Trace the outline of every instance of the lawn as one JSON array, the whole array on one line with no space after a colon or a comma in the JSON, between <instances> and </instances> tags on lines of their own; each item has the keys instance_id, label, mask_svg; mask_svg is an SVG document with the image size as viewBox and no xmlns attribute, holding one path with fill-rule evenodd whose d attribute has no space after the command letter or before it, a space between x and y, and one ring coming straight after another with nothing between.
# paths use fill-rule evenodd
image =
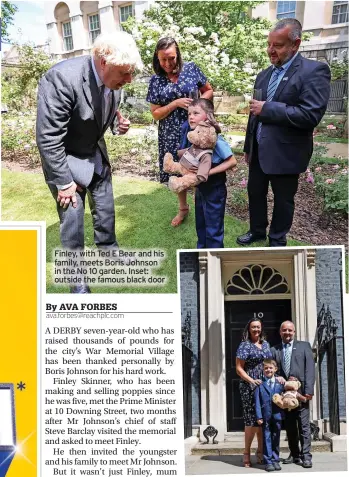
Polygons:
<instances>
[{"instance_id":1,"label":"lawn","mask_svg":"<svg viewBox=\"0 0 349 477\"><path fill-rule=\"evenodd\" d=\"M191 212L186 222L178 228L171 227L170 221L177 211L177 205L176 196L163 186L155 182L127 177L114 177L114 184L117 238L121 249L149 249L158 248L166 251L166 258L156 273L169 279L163 287L92 287L92 291L96 293L138 293L145 292L160 293L175 293L177 289L176 272L176 249L194 249L196 244L194 204L191 197L189 197ZM54 202L45 183L41 174L2 170L2 220L17 221L47 221L47 293L60 293L69 291L68 287L60 287L53 285L51 279L53 250L60 247L59 236L59 224ZM225 247L230 248L237 247L235 240L237 236L247 231L249 224L226 215L225 224ZM87 208L85 218L85 242L87 247L93 247L93 231L90 215ZM288 245L305 245L304 243L290 239ZM267 242L260 242L255 246L265 246Z\"/></svg>"}]
</instances>

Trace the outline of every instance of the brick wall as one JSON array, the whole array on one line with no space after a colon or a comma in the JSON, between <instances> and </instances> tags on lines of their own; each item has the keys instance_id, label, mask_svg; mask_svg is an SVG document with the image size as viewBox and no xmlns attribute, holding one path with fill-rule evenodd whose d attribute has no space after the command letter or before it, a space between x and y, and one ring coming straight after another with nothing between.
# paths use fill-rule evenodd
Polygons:
<instances>
[{"instance_id":1,"label":"brick wall","mask_svg":"<svg viewBox=\"0 0 349 477\"><path fill-rule=\"evenodd\" d=\"M184 252L180 254L180 283L181 305L182 329L185 324L187 317L189 317L191 330L190 335L190 344L189 346L192 351L193 355L191 366L191 376L192 380L191 384L192 402L192 424L196 425L200 424L200 343L199 339L200 325L199 288L199 280L198 253L192 252Z\"/></svg>"},{"instance_id":2,"label":"brick wall","mask_svg":"<svg viewBox=\"0 0 349 477\"><path fill-rule=\"evenodd\" d=\"M338 326L337 333L337 364L339 404L339 413L341 418L346 417L345 398L344 353L344 349L343 345L344 341L343 336L343 321L342 298L341 282L342 276L342 254L340 249L328 248L330 249L318 249L316 252L316 286L317 312L319 313L324 303L326 310L328 306L333 318ZM328 383L327 364L327 354L325 353L320 361L321 390L323 418L329 418L328 396L334 383Z\"/></svg>"}]
</instances>

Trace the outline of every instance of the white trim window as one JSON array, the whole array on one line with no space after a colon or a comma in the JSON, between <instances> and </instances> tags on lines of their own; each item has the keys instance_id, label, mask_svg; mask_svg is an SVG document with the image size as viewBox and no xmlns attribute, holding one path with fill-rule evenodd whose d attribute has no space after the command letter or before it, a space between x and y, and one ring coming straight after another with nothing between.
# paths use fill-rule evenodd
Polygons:
<instances>
[{"instance_id":1,"label":"white trim window","mask_svg":"<svg viewBox=\"0 0 349 477\"><path fill-rule=\"evenodd\" d=\"M93 44L93 43L97 37L101 32L100 25L100 21L99 14L97 13L88 16L89 35L90 39L90 43Z\"/></svg>"},{"instance_id":2,"label":"white trim window","mask_svg":"<svg viewBox=\"0 0 349 477\"><path fill-rule=\"evenodd\" d=\"M346 1L334 1L333 5L332 20L332 24L336 24L349 22L348 21L348 2Z\"/></svg>"},{"instance_id":3,"label":"white trim window","mask_svg":"<svg viewBox=\"0 0 349 477\"><path fill-rule=\"evenodd\" d=\"M296 16L296 1L278 1L277 4L277 19L290 18L295 18Z\"/></svg>"},{"instance_id":4,"label":"white trim window","mask_svg":"<svg viewBox=\"0 0 349 477\"><path fill-rule=\"evenodd\" d=\"M120 19L120 23L125 22L129 16L134 16L133 4L131 3L129 4L120 6L119 9Z\"/></svg>"},{"instance_id":5,"label":"white trim window","mask_svg":"<svg viewBox=\"0 0 349 477\"><path fill-rule=\"evenodd\" d=\"M69 22L64 22L62 25L63 41L64 51L70 51L74 49L73 42L72 30L71 25L71 21L67 21Z\"/></svg>"}]
</instances>

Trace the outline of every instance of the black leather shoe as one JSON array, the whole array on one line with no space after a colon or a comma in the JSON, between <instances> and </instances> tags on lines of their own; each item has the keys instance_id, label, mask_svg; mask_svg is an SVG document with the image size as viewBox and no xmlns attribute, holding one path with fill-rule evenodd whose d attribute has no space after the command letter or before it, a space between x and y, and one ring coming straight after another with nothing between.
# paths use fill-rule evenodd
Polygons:
<instances>
[{"instance_id":1,"label":"black leather shoe","mask_svg":"<svg viewBox=\"0 0 349 477\"><path fill-rule=\"evenodd\" d=\"M81 294L87 294L91 293L91 291L89 287L87 285L83 284L78 284L80 285L77 285L70 287L70 293Z\"/></svg>"},{"instance_id":2,"label":"black leather shoe","mask_svg":"<svg viewBox=\"0 0 349 477\"><path fill-rule=\"evenodd\" d=\"M302 465L304 469L305 468L312 468L312 462L307 460L305 460Z\"/></svg>"},{"instance_id":3,"label":"black leather shoe","mask_svg":"<svg viewBox=\"0 0 349 477\"><path fill-rule=\"evenodd\" d=\"M240 245L249 245L253 243L258 241L262 241L266 239L266 236L262 236L256 235L249 231L245 234L241 235L238 237L237 236L236 242Z\"/></svg>"},{"instance_id":4,"label":"black leather shoe","mask_svg":"<svg viewBox=\"0 0 349 477\"><path fill-rule=\"evenodd\" d=\"M267 464L265 467L265 471L270 472L275 470L274 465L270 464Z\"/></svg>"},{"instance_id":5,"label":"black leather shoe","mask_svg":"<svg viewBox=\"0 0 349 477\"><path fill-rule=\"evenodd\" d=\"M293 458L291 455L287 458L282 460L282 463L285 464L291 464L293 463L297 465L302 465L303 462L302 461L300 458Z\"/></svg>"},{"instance_id":6,"label":"black leather shoe","mask_svg":"<svg viewBox=\"0 0 349 477\"><path fill-rule=\"evenodd\" d=\"M269 239L269 247L283 247L287 245L287 240L285 239L275 240Z\"/></svg>"},{"instance_id":7,"label":"black leather shoe","mask_svg":"<svg viewBox=\"0 0 349 477\"><path fill-rule=\"evenodd\" d=\"M280 465L279 462L274 462L273 465L275 470L278 471L282 470Z\"/></svg>"}]
</instances>

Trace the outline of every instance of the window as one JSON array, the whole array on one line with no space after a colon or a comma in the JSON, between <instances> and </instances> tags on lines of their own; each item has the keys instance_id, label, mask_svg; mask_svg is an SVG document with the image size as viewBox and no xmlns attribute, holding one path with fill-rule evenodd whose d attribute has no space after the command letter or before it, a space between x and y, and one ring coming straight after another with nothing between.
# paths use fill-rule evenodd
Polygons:
<instances>
[{"instance_id":1,"label":"window","mask_svg":"<svg viewBox=\"0 0 349 477\"><path fill-rule=\"evenodd\" d=\"M130 5L121 6L120 9L120 23L125 22L129 16L133 16L133 8L132 4L128 4Z\"/></svg>"},{"instance_id":2,"label":"window","mask_svg":"<svg viewBox=\"0 0 349 477\"><path fill-rule=\"evenodd\" d=\"M63 28L63 36L64 50L67 51L73 50L73 39L72 34L71 23L70 21L62 24Z\"/></svg>"},{"instance_id":3,"label":"window","mask_svg":"<svg viewBox=\"0 0 349 477\"><path fill-rule=\"evenodd\" d=\"M253 264L244 267L237 271L228 282L225 288L225 295L251 295L274 294L290 294L290 289L287 280L279 271L267 265L257 264Z\"/></svg>"},{"instance_id":4,"label":"window","mask_svg":"<svg viewBox=\"0 0 349 477\"><path fill-rule=\"evenodd\" d=\"M346 1L334 1L332 19L332 24L335 24L348 22L348 2Z\"/></svg>"},{"instance_id":5,"label":"window","mask_svg":"<svg viewBox=\"0 0 349 477\"><path fill-rule=\"evenodd\" d=\"M295 18L296 5L296 1L278 1L277 4L277 19L290 18Z\"/></svg>"},{"instance_id":6,"label":"window","mask_svg":"<svg viewBox=\"0 0 349 477\"><path fill-rule=\"evenodd\" d=\"M89 30L90 42L93 43L97 36L101 33L100 26L100 22L99 15L97 14L93 14L88 17L89 25Z\"/></svg>"}]
</instances>

